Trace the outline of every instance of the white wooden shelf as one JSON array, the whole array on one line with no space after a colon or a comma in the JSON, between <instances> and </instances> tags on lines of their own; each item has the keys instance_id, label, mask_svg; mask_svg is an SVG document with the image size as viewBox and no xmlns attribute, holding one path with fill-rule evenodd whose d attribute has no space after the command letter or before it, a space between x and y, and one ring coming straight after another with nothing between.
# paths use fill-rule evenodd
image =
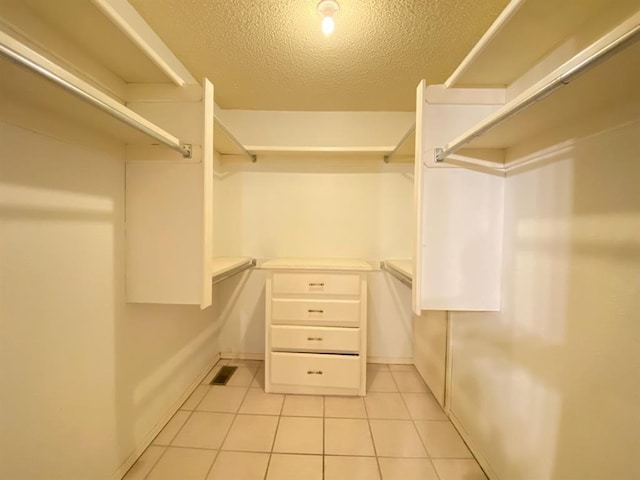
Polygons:
<instances>
[{"instance_id":1,"label":"white wooden shelf","mask_svg":"<svg viewBox=\"0 0 640 480\"><path fill-rule=\"evenodd\" d=\"M93 78L100 76L106 85L120 84L123 88L126 84L153 83L165 83L171 79L154 59L160 58L165 61L168 56L173 56L144 22L141 22L138 14L127 2L106 0L65 2L64 6L57 2L36 1L26 0L22 2L5 2L7 7L0 7L0 16L18 32L28 32L29 38L36 44L50 47L56 38L55 47L63 58L74 63L81 62L83 68L89 68L84 73ZM146 40L150 43L149 37L155 37L156 41L153 45L153 53L140 48L140 40ZM134 34L139 41L137 45L133 38ZM10 8L10 3L21 4ZM188 71L183 75L190 78Z\"/></svg>"},{"instance_id":2,"label":"white wooden shelf","mask_svg":"<svg viewBox=\"0 0 640 480\"><path fill-rule=\"evenodd\" d=\"M272 156L284 156L289 157L298 155L323 157L330 156L343 156L347 157L358 156L375 156L386 157L394 150L395 146L373 146L351 147L336 147L292 146L246 146L246 148L251 154L263 156L267 157Z\"/></svg>"},{"instance_id":3,"label":"white wooden shelf","mask_svg":"<svg viewBox=\"0 0 640 480\"><path fill-rule=\"evenodd\" d=\"M505 149L565 125L569 125L602 109L617 105L628 105L626 121L637 119L640 91L637 87L640 83L640 41L640 16L639 12L548 75L468 131L442 147L436 154L436 160L441 161L462 149Z\"/></svg>"},{"instance_id":4,"label":"white wooden shelf","mask_svg":"<svg viewBox=\"0 0 640 480\"><path fill-rule=\"evenodd\" d=\"M256 153L248 151L242 144L230 131L222 122L218 117L214 117L214 149L222 156L244 156L253 163L257 161Z\"/></svg>"},{"instance_id":5,"label":"white wooden shelf","mask_svg":"<svg viewBox=\"0 0 640 480\"><path fill-rule=\"evenodd\" d=\"M413 162L415 154L415 144L416 124L414 123L403 136L395 147L389 154L384 156L384 162L388 163L395 159L399 161L407 161Z\"/></svg>"},{"instance_id":6,"label":"white wooden shelf","mask_svg":"<svg viewBox=\"0 0 640 480\"><path fill-rule=\"evenodd\" d=\"M256 262L252 257L214 257L211 264L212 278L213 284L218 283L239 273L255 266Z\"/></svg>"},{"instance_id":7,"label":"white wooden shelf","mask_svg":"<svg viewBox=\"0 0 640 480\"><path fill-rule=\"evenodd\" d=\"M413 268L412 265L412 261L407 259L389 259L381 262L381 269L387 271L405 285L412 287L413 274L412 273Z\"/></svg>"},{"instance_id":8,"label":"white wooden shelf","mask_svg":"<svg viewBox=\"0 0 640 480\"><path fill-rule=\"evenodd\" d=\"M326 258L284 258L268 260L260 264L260 268L274 270L324 270L347 271L372 271L373 269L370 263L364 260L358 259Z\"/></svg>"},{"instance_id":9,"label":"white wooden shelf","mask_svg":"<svg viewBox=\"0 0 640 480\"><path fill-rule=\"evenodd\" d=\"M504 87L514 82L550 52L568 39L575 37L575 33L590 19L611 14L613 9L617 9L616 14L622 18L631 14L639 8L636 1L623 0L613 3L608 0L588 0L553 2L529 0L512 0L445 83L446 87Z\"/></svg>"},{"instance_id":10,"label":"white wooden shelf","mask_svg":"<svg viewBox=\"0 0 640 480\"><path fill-rule=\"evenodd\" d=\"M44 111L53 112L105 133L126 143L150 143L149 139L163 144L187 157L191 157L191 147L184 144L180 139L149 121L84 80L53 62L4 32L0 31L0 53L3 58L0 62L0 86L7 97L17 98Z\"/></svg>"}]
</instances>

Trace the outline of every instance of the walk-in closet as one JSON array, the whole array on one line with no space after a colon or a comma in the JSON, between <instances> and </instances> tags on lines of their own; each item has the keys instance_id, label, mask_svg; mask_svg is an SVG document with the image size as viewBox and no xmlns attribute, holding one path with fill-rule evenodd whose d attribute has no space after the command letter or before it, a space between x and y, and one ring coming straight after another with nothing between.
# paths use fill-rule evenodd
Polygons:
<instances>
[{"instance_id":1,"label":"walk-in closet","mask_svg":"<svg viewBox=\"0 0 640 480\"><path fill-rule=\"evenodd\" d=\"M639 0L492 0L485 2L352 1L0 0L0 478L8 480L599 480L640 478L640 464L632 450L640 441L638 370L640 366L640 9Z\"/></svg>"}]
</instances>

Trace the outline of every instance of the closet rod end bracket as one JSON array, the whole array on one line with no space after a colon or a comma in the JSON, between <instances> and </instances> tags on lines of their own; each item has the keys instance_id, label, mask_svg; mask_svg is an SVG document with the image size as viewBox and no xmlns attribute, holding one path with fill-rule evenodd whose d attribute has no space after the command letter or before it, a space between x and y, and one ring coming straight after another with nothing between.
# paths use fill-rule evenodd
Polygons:
<instances>
[{"instance_id":1,"label":"closet rod end bracket","mask_svg":"<svg viewBox=\"0 0 640 480\"><path fill-rule=\"evenodd\" d=\"M193 149L191 144L184 144L183 146L182 144L183 157L187 159L192 159Z\"/></svg>"},{"instance_id":2,"label":"closet rod end bracket","mask_svg":"<svg viewBox=\"0 0 640 480\"><path fill-rule=\"evenodd\" d=\"M436 148L434 151L434 159L436 163L440 163L444 161L444 154L443 156L444 150L441 148Z\"/></svg>"}]
</instances>

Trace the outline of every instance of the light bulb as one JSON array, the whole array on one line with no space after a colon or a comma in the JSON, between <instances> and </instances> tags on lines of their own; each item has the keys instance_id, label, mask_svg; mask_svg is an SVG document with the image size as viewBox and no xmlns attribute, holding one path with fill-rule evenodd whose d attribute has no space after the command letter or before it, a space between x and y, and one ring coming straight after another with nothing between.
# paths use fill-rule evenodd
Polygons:
<instances>
[{"instance_id":1,"label":"light bulb","mask_svg":"<svg viewBox=\"0 0 640 480\"><path fill-rule=\"evenodd\" d=\"M334 30L335 25L334 22L333 18L330 16L325 16L322 21L322 32L326 35L330 35Z\"/></svg>"},{"instance_id":2,"label":"light bulb","mask_svg":"<svg viewBox=\"0 0 640 480\"><path fill-rule=\"evenodd\" d=\"M321 0L318 4L317 9L318 13L323 17L322 22L322 30L325 35L330 35L334 30L335 25L334 22L333 15L339 11L339 6L336 0Z\"/></svg>"}]
</instances>

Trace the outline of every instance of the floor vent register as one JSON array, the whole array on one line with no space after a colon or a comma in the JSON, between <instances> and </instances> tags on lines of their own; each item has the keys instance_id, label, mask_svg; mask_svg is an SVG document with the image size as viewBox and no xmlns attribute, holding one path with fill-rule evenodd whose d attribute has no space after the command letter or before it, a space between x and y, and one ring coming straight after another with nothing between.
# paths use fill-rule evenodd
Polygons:
<instances>
[{"instance_id":1,"label":"floor vent register","mask_svg":"<svg viewBox=\"0 0 640 480\"><path fill-rule=\"evenodd\" d=\"M213 379L210 383L212 385L226 385L229 380L238 367L236 366L222 366L219 372L215 375Z\"/></svg>"}]
</instances>

